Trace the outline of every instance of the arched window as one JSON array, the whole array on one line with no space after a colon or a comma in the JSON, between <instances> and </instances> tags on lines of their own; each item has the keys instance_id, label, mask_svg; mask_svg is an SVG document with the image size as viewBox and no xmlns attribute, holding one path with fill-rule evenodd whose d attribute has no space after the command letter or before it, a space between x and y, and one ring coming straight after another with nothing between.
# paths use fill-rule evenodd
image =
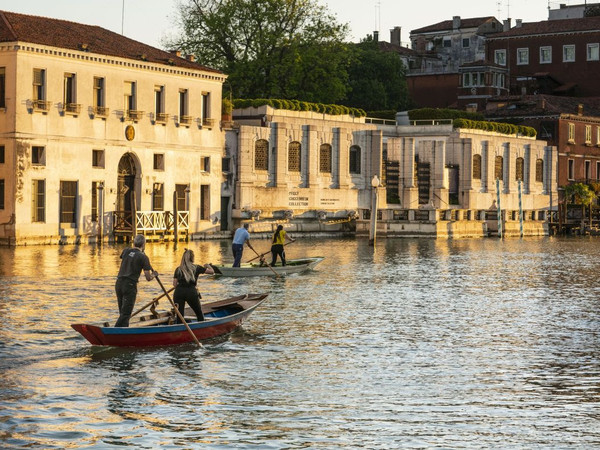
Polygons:
<instances>
[{"instance_id":1,"label":"arched window","mask_svg":"<svg viewBox=\"0 0 600 450\"><path fill-rule=\"evenodd\" d=\"M517 157L516 159L515 174L515 180L519 180L523 181L524 179L524 159L521 157Z\"/></svg>"},{"instance_id":2,"label":"arched window","mask_svg":"<svg viewBox=\"0 0 600 450\"><path fill-rule=\"evenodd\" d=\"M256 141L255 146L255 165L254 163L255 170L268 170L268 147L269 145L267 140L262 139Z\"/></svg>"},{"instance_id":3,"label":"arched window","mask_svg":"<svg viewBox=\"0 0 600 450\"><path fill-rule=\"evenodd\" d=\"M288 152L288 170L291 172L301 172L301 144L296 141L289 143Z\"/></svg>"},{"instance_id":4,"label":"arched window","mask_svg":"<svg viewBox=\"0 0 600 450\"><path fill-rule=\"evenodd\" d=\"M495 163L494 178L496 179L503 180L503 157L501 156L496 156L495 159Z\"/></svg>"},{"instance_id":5,"label":"arched window","mask_svg":"<svg viewBox=\"0 0 600 450\"><path fill-rule=\"evenodd\" d=\"M332 148L330 144L323 144L320 146L319 165L319 171L323 173L331 173L332 169Z\"/></svg>"},{"instance_id":6,"label":"arched window","mask_svg":"<svg viewBox=\"0 0 600 450\"><path fill-rule=\"evenodd\" d=\"M472 178L475 179L481 179L481 155L477 154L473 154L472 169Z\"/></svg>"},{"instance_id":7,"label":"arched window","mask_svg":"<svg viewBox=\"0 0 600 450\"><path fill-rule=\"evenodd\" d=\"M536 182L540 182L543 183L544 179L544 164L543 159L537 159L536 162Z\"/></svg>"},{"instance_id":8,"label":"arched window","mask_svg":"<svg viewBox=\"0 0 600 450\"><path fill-rule=\"evenodd\" d=\"M361 149L358 145L354 145L350 147L349 156L349 172L352 174L361 174Z\"/></svg>"}]
</instances>

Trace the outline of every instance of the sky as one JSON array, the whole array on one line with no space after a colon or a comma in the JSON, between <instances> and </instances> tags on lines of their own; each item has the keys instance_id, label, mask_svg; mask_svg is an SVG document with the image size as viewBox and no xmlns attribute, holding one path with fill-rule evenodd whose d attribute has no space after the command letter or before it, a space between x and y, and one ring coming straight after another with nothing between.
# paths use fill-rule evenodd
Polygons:
<instances>
[{"instance_id":1,"label":"sky","mask_svg":"<svg viewBox=\"0 0 600 450\"><path fill-rule=\"evenodd\" d=\"M583 4L585 0L574 1L564 0L557 1L541 0L421 0L417 2L418 7L413 6L412 0L315 0L327 7L337 18L339 22L349 24L350 30L349 40L357 42L375 30L379 31L380 40L390 41L390 29L401 26L403 43L409 44L409 31L446 20L451 20L453 16L468 18L494 16L501 21L511 17L513 25L516 19L522 19L525 23L546 20L548 16L548 8L556 9L561 4L573 5ZM92 25L96 25L123 34L133 39L162 49L162 39L176 32L175 22L178 0L0 0L0 10L62 19Z\"/></svg>"}]
</instances>

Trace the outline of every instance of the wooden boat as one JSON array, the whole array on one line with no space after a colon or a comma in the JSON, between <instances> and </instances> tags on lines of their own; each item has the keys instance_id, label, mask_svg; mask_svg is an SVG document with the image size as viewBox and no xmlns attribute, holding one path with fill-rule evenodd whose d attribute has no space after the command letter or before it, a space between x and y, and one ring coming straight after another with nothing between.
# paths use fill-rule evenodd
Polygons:
<instances>
[{"instance_id":1,"label":"wooden boat","mask_svg":"<svg viewBox=\"0 0 600 450\"><path fill-rule=\"evenodd\" d=\"M231 276L233 277L275 275L284 275L303 272L312 269L324 259L324 257L307 257L309 258L286 260L286 266L281 266L280 262L273 266L262 266L258 263L244 263L239 267L233 267L230 265L212 265L216 275Z\"/></svg>"},{"instance_id":2,"label":"wooden boat","mask_svg":"<svg viewBox=\"0 0 600 450\"><path fill-rule=\"evenodd\" d=\"M92 345L126 347L141 347L171 345L192 342L193 338L184 324L175 324L175 318L171 311L134 317L128 327L112 327L108 322L93 324L72 324L71 326L88 340ZM248 294L202 304L202 309L206 320L199 323L190 307L186 308L184 316L188 325L198 340L204 340L223 336L232 332L239 327L246 318L264 301L268 294Z\"/></svg>"}]
</instances>

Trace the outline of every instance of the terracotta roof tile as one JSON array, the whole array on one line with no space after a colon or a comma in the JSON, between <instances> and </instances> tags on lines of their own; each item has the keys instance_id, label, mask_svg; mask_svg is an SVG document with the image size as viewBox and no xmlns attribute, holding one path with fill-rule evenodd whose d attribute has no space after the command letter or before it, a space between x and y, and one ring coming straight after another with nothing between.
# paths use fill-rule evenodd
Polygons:
<instances>
[{"instance_id":1,"label":"terracotta roof tile","mask_svg":"<svg viewBox=\"0 0 600 450\"><path fill-rule=\"evenodd\" d=\"M593 30L600 31L600 16L591 17L571 19L553 20L523 23L520 27L514 27L507 31L487 36L489 40L523 36L560 33L568 32L572 33L584 31L589 31Z\"/></svg>"},{"instance_id":2,"label":"terracotta roof tile","mask_svg":"<svg viewBox=\"0 0 600 450\"><path fill-rule=\"evenodd\" d=\"M187 60L171 53L142 43L97 26L88 25L57 19L0 11L0 42L7 42L18 41L54 47L82 51L81 45L86 44L88 52L140 61L145 55L145 61L185 68L208 71L218 73L222 72Z\"/></svg>"},{"instance_id":3,"label":"terracotta roof tile","mask_svg":"<svg viewBox=\"0 0 600 450\"><path fill-rule=\"evenodd\" d=\"M451 30L453 29L453 20L447 20L438 23L410 31L411 34L416 33L421 33L442 31ZM460 24L460 29L471 28L476 28L489 21L496 20L492 15L487 17L471 18L461 19Z\"/></svg>"}]
</instances>

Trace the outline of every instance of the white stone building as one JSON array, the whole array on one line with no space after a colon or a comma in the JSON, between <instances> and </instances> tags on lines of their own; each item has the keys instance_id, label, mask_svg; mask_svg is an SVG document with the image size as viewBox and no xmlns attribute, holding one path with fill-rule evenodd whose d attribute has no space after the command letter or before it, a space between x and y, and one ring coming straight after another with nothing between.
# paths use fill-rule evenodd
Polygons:
<instances>
[{"instance_id":1,"label":"white stone building","mask_svg":"<svg viewBox=\"0 0 600 450\"><path fill-rule=\"evenodd\" d=\"M220 125L222 84L226 77L223 73L194 63L192 56L186 58L145 45L104 29L65 21L0 11L0 243L8 244L94 241L100 228L105 238L137 232L172 234L174 201L180 214L177 222L181 230L197 235L218 230L223 139Z\"/></svg>"}]
</instances>

